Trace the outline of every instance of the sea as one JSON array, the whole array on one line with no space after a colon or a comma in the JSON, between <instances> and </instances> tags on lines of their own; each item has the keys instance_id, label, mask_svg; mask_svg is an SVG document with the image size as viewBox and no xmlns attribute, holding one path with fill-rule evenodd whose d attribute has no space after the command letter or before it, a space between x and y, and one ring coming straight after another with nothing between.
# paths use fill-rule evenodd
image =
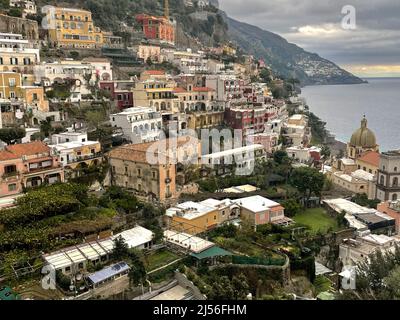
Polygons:
<instances>
[{"instance_id":1,"label":"sea","mask_svg":"<svg viewBox=\"0 0 400 320\"><path fill-rule=\"evenodd\" d=\"M365 115L368 121L368 127L376 133L377 142L380 146L380 152L400 149L400 78L367 78L368 83L353 85L338 85L308 86L302 89L302 96L305 100L311 111L328 124L325 126L339 141L347 143L350 139L353 132L360 127L361 119Z\"/></svg>"}]
</instances>

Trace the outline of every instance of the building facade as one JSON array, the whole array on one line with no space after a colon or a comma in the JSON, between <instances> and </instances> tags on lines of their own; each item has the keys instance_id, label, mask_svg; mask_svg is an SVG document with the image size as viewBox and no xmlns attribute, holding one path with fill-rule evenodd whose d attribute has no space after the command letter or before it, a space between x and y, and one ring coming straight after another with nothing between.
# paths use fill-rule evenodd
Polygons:
<instances>
[{"instance_id":1,"label":"building facade","mask_svg":"<svg viewBox=\"0 0 400 320\"><path fill-rule=\"evenodd\" d=\"M387 200L395 201L400 198L400 183L399 185L400 177L400 151L390 151L388 152L381 153L380 158L379 167L377 175L376 198L382 201L389 201Z\"/></svg>"},{"instance_id":2,"label":"building facade","mask_svg":"<svg viewBox=\"0 0 400 320\"><path fill-rule=\"evenodd\" d=\"M57 157L48 146L41 142L33 142L29 143L6 146L4 150L0 151L0 174L1 185L0 190L2 191L1 196L13 195L22 192L23 189L37 187L43 184L52 184L64 181L64 171Z\"/></svg>"},{"instance_id":3,"label":"building facade","mask_svg":"<svg viewBox=\"0 0 400 320\"><path fill-rule=\"evenodd\" d=\"M144 14L140 14L136 16L136 21L140 26L146 38L150 40L156 40L162 43L175 44L175 25L168 17L164 16L161 17Z\"/></svg>"},{"instance_id":4,"label":"building facade","mask_svg":"<svg viewBox=\"0 0 400 320\"><path fill-rule=\"evenodd\" d=\"M103 34L100 28L96 27L92 19L92 14L90 11L71 8L67 8L55 7L53 13L50 9L46 16L48 26L49 26L48 34L49 42L53 45L62 48L92 49L101 48L104 43Z\"/></svg>"},{"instance_id":5,"label":"building facade","mask_svg":"<svg viewBox=\"0 0 400 320\"><path fill-rule=\"evenodd\" d=\"M121 128L125 138L133 144L137 144L159 140L162 129L162 118L160 113L151 108L141 107L135 107L126 109L120 113L110 115L110 122L113 127Z\"/></svg>"},{"instance_id":6,"label":"building facade","mask_svg":"<svg viewBox=\"0 0 400 320\"><path fill-rule=\"evenodd\" d=\"M25 38L24 38L22 34L6 33L0 33L0 71L7 72L9 71L22 73L27 74L32 74L34 66L40 63L40 56L39 49L37 45Z\"/></svg>"}]
</instances>

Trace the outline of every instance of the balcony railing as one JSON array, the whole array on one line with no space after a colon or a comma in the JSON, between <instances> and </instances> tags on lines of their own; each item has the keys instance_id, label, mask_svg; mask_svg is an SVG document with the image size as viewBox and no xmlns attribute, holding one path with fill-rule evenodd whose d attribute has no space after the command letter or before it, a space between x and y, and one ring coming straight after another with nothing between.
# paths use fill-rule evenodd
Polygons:
<instances>
[{"instance_id":1,"label":"balcony railing","mask_svg":"<svg viewBox=\"0 0 400 320\"><path fill-rule=\"evenodd\" d=\"M88 155L76 157L75 159L71 159L67 161L68 164L77 163L77 162L81 162L94 159L103 157L103 154L101 153L97 153L89 155Z\"/></svg>"},{"instance_id":2,"label":"balcony railing","mask_svg":"<svg viewBox=\"0 0 400 320\"><path fill-rule=\"evenodd\" d=\"M4 180L7 180L18 179L20 175L20 173L16 171L14 172L5 173L2 175L2 179Z\"/></svg>"}]
</instances>

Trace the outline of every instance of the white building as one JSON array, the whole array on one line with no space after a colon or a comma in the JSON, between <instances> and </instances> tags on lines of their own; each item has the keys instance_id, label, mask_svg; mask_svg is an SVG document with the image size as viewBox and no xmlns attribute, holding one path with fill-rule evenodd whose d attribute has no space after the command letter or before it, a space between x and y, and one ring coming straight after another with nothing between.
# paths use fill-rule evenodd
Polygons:
<instances>
[{"instance_id":1,"label":"white building","mask_svg":"<svg viewBox=\"0 0 400 320\"><path fill-rule=\"evenodd\" d=\"M90 57L88 58L84 58L81 63L88 63L93 66L95 75L95 77L97 77L99 81L112 81L113 79L113 73L111 61L105 58L98 58Z\"/></svg>"},{"instance_id":2,"label":"white building","mask_svg":"<svg viewBox=\"0 0 400 320\"><path fill-rule=\"evenodd\" d=\"M350 227L355 229L359 234L361 233L368 232L368 230L375 231L379 231L379 233L386 233L389 235L395 234L395 220L388 215L378 211L379 210L363 207L355 203L345 199L339 198L337 199L325 200L322 202L332 210L338 214L345 213L345 217Z\"/></svg>"},{"instance_id":3,"label":"white building","mask_svg":"<svg viewBox=\"0 0 400 320\"><path fill-rule=\"evenodd\" d=\"M117 238L122 237L130 248L142 249L151 247L154 235L151 231L140 226L134 228L108 238L63 249L59 251L43 255L43 259L47 265L53 267L55 271L60 271L67 275L71 274L84 273L89 264L95 265L102 263L107 262L114 247L114 240Z\"/></svg>"},{"instance_id":4,"label":"white building","mask_svg":"<svg viewBox=\"0 0 400 320\"><path fill-rule=\"evenodd\" d=\"M129 108L120 113L110 115L110 119L111 125L122 129L124 136L134 144L155 141L159 140L160 135L162 131L162 117L160 113L155 111L153 108L141 107L132 107L134 108Z\"/></svg>"},{"instance_id":5,"label":"white building","mask_svg":"<svg viewBox=\"0 0 400 320\"><path fill-rule=\"evenodd\" d=\"M379 250L382 252L394 252L395 248L399 243L399 239L396 237L391 237L384 235L371 234L367 232L365 235L357 237L356 239L345 239L339 247L339 258L345 266L353 266L360 262L362 262L369 258L369 256Z\"/></svg>"},{"instance_id":6,"label":"white building","mask_svg":"<svg viewBox=\"0 0 400 320\"><path fill-rule=\"evenodd\" d=\"M235 165L236 170L236 174L240 175L249 174L253 172L256 163L256 159L266 159L266 153L263 145L259 144L251 145L213 153L211 154L203 155L201 160L203 165L211 168L218 171L216 173L219 175L230 172L229 166Z\"/></svg>"},{"instance_id":7,"label":"white building","mask_svg":"<svg viewBox=\"0 0 400 320\"><path fill-rule=\"evenodd\" d=\"M185 51L163 50L163 54L166 60L176 65L182 72L186 74L205 73L208 71L207 61L205 58L203 53L201 52L194 53L190 48Z\"/></svg>"},{"instance_id":8,"label":"white building","mask_svg":"<svg viewBox=\"0 0 400 320\"><path fill-rule=\"evenodd\" d=\"M289 118L285 126L285 130L284 137L289 140L288 142L294 146L302 146L309 143L311 140L311 131L308 125L308 119L305 115L299 114L295 114Z\"/></svg>"},{"instance_id":9,"label":"white building","mask_svg":"<svg viewBox=\"0 0 400 320\"><path fill-rule=\"evenodd\" d=\"M75 164L86 161L90 164L89 160L93 160L99 158L95 163L97 164L102 157L101 153L101 144L97 141L92 141L88 140L87 133L75 132L68 131L63 133L52 135L52 145L48 146L53 149L60 158L60 163L65 167L71 164Z\"/></svg>"},{"instance_id":10,"label":"white building","mask_svg":"<svg viewBox=\"0 0 400 320\"><path fill-rule=\"evenodd\" d=\"M239 79L234 75L224 74L216 75L206 75L206 87L214 89L217 93L217 100L220 101L239 100L243 98L244 81Z\"/></svg>"},{"instance_id":11,"label":"white building","mask_svg":"<svg viewBox=\"0 0 400 320\"><path fill-rule=\"evenodd\" d=\"M35 82L40 83L45 87L50 87L55 83L63 83L68 80L73 80L74 82L71 91L71 102L77 102L81 99L81 95L91 94L90 86L94 86L98 81L107 80L112 80L112 69L110 61L106 59L88 58L82 61L66 60L54 62L44 62L41 64L34 67Z\"/></svg>"},{"instance_id":12,"label":"white building","mask_svg":"<svg viewBox=\"0 0 400 320\"><path fill-rule=\"evenodd\" d=\"M37 13L37 8L36 4L34 0L10 0L9 5L14 8L20 8L22 11L22 17L25 18L26 18L27 15L36 15Z\"/></svg>"},{"instance_id":13,"label":"white building","mask_svg":"<svg viewBox=\"0 0 400 320\"><path fill-rule=\"evenodd\" d=\"M376 179L374 174L371 174L362 170L357 170L351 173L347 173L340 171L334 172L330 174L330 178L332 182L336 185L340 187L356 194L367 194L369 199L375 199L376 189Z\"/></svg>"},{"instance_id":14,"label":"white building","mask_svg":"<svg viewBox=\"0 0 400 320\"><path fill-rule=\"evenodd\" d=\"M315 160L313 157L314 154L320 154L321 150L321 148L317 147L312 147L308 148L299 146L294 146L286 149L288 156L293 159L301 163L308 164Z\"/></svg>"},{"instance_id":15,"label":"white building","mask_svg":"<svg viewBox=\"0 0 400 320\"><path fill-rule=\"evenodd\" d=\"M40 63L40 55L39 48L33 43L27 40L20 34L0 33L0 71L10 71L24 73L32 73L35 65Z\"/></svg>"}]
</instances>

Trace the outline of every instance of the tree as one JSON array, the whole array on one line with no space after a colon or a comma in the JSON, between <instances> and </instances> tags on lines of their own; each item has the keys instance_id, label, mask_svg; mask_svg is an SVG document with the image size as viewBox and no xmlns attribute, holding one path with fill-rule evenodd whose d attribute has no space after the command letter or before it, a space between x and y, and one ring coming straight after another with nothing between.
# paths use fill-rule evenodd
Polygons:
<instances>
[{"instance_id":1,"label":"tree","mask_svg":"<svg viewBox=\"0 0 400 320\"><path fill-rule=\"evenodd\" d=\"M128 275L131 285L136 286L142 285L145 282L147 273L146 272L144 264L140 257L139 253L134 250L129 251L130 265L131 268Z\"/></svg>"},{"instance_id":2,"label":"tree","mask_svg":"<svg viewBox=\"0 0 400 320\"><path fill-rule=\"evenodd\" d=\"M360 262L356 265L356 285L354 290L348 290L339 295L339 299L360 300L389 300L400 299L399 291L400 269L400 248L397 244L393 252L389 251L383 252L379 250L369 255L364 261Z\"/></svg>"},{"instance_id":3,"label":"tree","mask_svg":"<svg viewBox=\"0 0 400 320\"><path fill-rule=\"evenodd\" d=\"M302 207L300 203L295 199L288 199L284 201L283 200L282 205L285 209L285 215L289 217L292 217L299 213L302 209Z\"/></svg>"},{"instance_id":4,"label":"tree","mask_svg":"<svg viewBox=\"0 0 400 320\"><path fill-rule=\"evenodd\" d=\"M129 255L129 248L127 244L124 239L125 238L119 237L114 239L113 244L114 242L114 247L111 253L112 260L119 261L126 259Z\"/></svg>"},{"instance_id":5,"label":"tree","mask_svg":"<svg viewBox=\"0 0 400 320\"><path fill-rule=\"evenodd\" d=\"M9 9L8 15L14 17L22 17L22 10L20 8L16 8L14 7Z\"/></svg>"},{"instance_id":6,"label":"tree","mask_svg":"<svg viewBox=\"0 0 400 320\"><path fill-rule=\"evenodd\" d=\"M263 68L260 72L260 77L262 81L266 83L270 83L272 79L271 75L271 71L269 69L265 68Z\"/></svg>"},{"instance_id":7,"label":"tree","mask_svg":"<svg viewBox=\"0 0 400 320\"><path fill-rule=\"evenodd\" d=\"M390 299L396 299L396 300L400 299L400 266L397 266L395 269L390 272L389 276L383 279L383 281L387 289L387 293Z\"/></svg>"},{"instance_id":8,"label":"tree","mask_svg":"<svg viewBox=\"0 0 400 320\"><path fill-rule=\"evenodd\" d=\"M323 189L325 180L325 176L316 169L307 167L298 168L293 171L290 179L290 183L295 187L303 194L303 199L305 199L307 204L313 193L314 194L319 197L320 197Z\"/></svg>"},{"instance_id":9,"label":"tree","mask_svg":"<svg viewBox=\"0 0 400 320\"><path fill-rule=\"evenodd\" d=\"M53 129L52 126L51 121L48 117L46 120L40 122L40 128L41 132L46 136L44 137L49 137L49 136Z\"/></svg>"},{"instance_id":10,"label":"tree","mask_svg":"<svg viewBox=\"0 0 400 320\"><path fill-rule=\"evenodd\" d=\"M339 226L345 226L347 225L347 221L345 217L346 215L346 211L342 211L342 212L338 214L336 218L338 225Z\"/></svg>"},{"instance_id":11,"label":"tree","mask_svg":"<svg viewBox=\"0 0 400 320\"><path fill-rule=\"evenodd\" d=\"M325 160L330 157L331 153L331 151L329 147L330 146L324 145L323 145L321 149L321 155Z\"/></svg>"},{"instance_id":12,"label":"tree","mask_svg":"<svg viewBox=\"0 0 400 320\"><path fill-rule=\"evenodd\" d=\"M233 300L234 298L234 290L231 282L227 276L222 276L216 281L214 281L209 294L209 298L212 300Z\"/></svg>"},{"instance_id":13,"label":"tree","mask_svg":"<svg viewBox=\"0 0 400 320\"><path fill-rule=\"evenodd\" d=\"M249 292L249 288L250 288L246 277L244 274L240 274L238 277L234 276L231 281L234 293L234 299L237 300L244 300L247 296Z\"/></svg>"},{"instance_id":14,"label":"tree","mask_svg":"<svg viewBox=\"0 0 400 320\"><path fill-rule=\"evenodd\" d=\"M25 129L23 128L3 128L1 129L0 130L0 140L8 144L8 145L13 144L17 141L25 137L26 133Z\"/></svg>"},{"instance_id":15,"label":"tree","mask_svg":"<svg viewBox=\"0 0 400 320\"><path fill-rule=\"evenodd\" d=\"M273 155L274 162L276 162L277 164L281 164L286 160L284 159L288 159L288 155L286 151L278 150Z\"/></svg>"},{"instance_id":16,"label":"tree","mask_svg":"<svg viewBox=\"0 0 400 320\"><path fill-rule=\"evenodd\" d=\"M89 111L85 113L85 116L87 122L88 122L90 126L94 128L98 128L100 124L106 120L105 116L102 112L98 111Z\"/></svg>"}]
</instances>

